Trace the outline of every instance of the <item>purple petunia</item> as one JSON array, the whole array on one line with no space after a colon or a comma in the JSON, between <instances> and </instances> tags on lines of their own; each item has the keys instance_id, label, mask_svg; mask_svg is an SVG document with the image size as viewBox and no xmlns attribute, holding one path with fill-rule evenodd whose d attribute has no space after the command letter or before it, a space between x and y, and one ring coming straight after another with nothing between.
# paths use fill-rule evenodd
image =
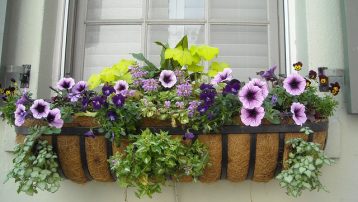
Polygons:
<instances>
[{"instance_id":1,"label":"purple petunia","mask_svg":"<svg viewBox=\"0 0 358 202\"><path fill-rule=\"evenodd\" d=\"M159 81L161 82L162 86L166 88L170 88L174 86L175 85L177 81L177 77L176 77L174 72L170 70L163 70L160 74Z\"/></svg>"},{"instance_id":2,"label":"purple petunia","mask_svg":"<svg viewBox=\"0 0 358 202\"><path fill-rule=\"evenodd\" d=\"M263 118L265 114L264 109L263 107L255 107L251 109L243 108L241 109L241 113L240 118L244 125L255 127L260 125Z\"/></svg>"},{"instance_id":3,"label":"purple petunia","mask_svg":"<svg viewBox=\"0 0 358 202\"><path fill-rule=\"evenodd\" d=\"M232 74L231 76L232 71L231 68L226 68L222 71L224 72L220 72L211 80L211 84L217 84L224 81L230 81L232 78Z\"/></svg>"},{"instance_id":4,"label":"purple petunia","mask_svg":"<svg viewBox=\"0 0 358 202\"><path fill-rule=\"evenodd\" d=\"M260 88L261 90L261 92L264 98L266 98L269 93L267 83L259 79L255 78L253 79L248 83L251 84Z\"/></svg>"},{"instance_id":5,"label":"purple petunia","mask_svg":"<svg viewBox=\"0 0 358 202\"><path fill-rule=\"evenodd\" d=\"M110 110L107 114L107 116L110 121L114 121L117 120L118 116L116 112L111 110L111 112Z\"/></svg>"},{"instance_id":6,"label":"purple petunia","mask_svg":"<svg viewBox=\"0 0 358 202\"><path fill-rule=\"evenodd\" d=\"M61 118L61 113L59 109L57 108L53 108L55 109L50 110L46 118L46 119L51 127L59 128L63 128L62 127L64 123L64 122Z\"/></svg>"},{"instance_id":7,"label":"purple petunia","mask_svg":"<svg viewBox=\"0 0 358 202\"><path fill-rule=\"evenodd\" d=\"M275 72L275 71L277 67L277 65L275 65L271 67L266 71L263 71L258 74L263 78L267 80L273 80L277 79L277 77L274 72Z\"/></svg>"},{"instance_id":8,"label":"purple petunia","mask_svg":"<svg viewBox=\"0 0 358 202\"><path fill-rule=\"evenodd\" d=\"M228 82L228 84L224 87L223 92L223 94L232 94L237 95L241 86L241 85L240 81L236 79L232 79L232 80Z\"/></svg>"},{"instance_id":9,"label":"purple petunia","mask_svg":"<svg viewBox=\"0 0 358 202\"><path fill-rule=\"evenodd\" d=\"M299 95L304 92L306 85L306 80L300 75L296 73L294 73L290 75L283 81L283 86L287 92L291 94L292 95Z\"/></svg>"},{"instance_id":10,"label":"purple petunia","mask_svg":"<svg viewBox=\"0 0 358 202\"><path fill-rule=\"evenodd\" d=\"M200 114L204 114L209 108L210 106L206 104L202 103L204 104L199 105L197 108L197 109Z\"/></svg>"},{"instance_id":11,"label":"purple petunia","mask_svg":"<svg viewBox=\"0 0 358 202\"><path fill-rule=\"evenodd\" d=\"M57 88L60 90L64 90L71 89L75 84L75 82L73 78L63 78L59 80L57 84Z\"/></svg>"},{"instance_id":12,"label":"purple petunia","mask_svg":"<svg viewBox=\"0 0 358 202\"><path fill-rule=\"evenodd\" d=\"M102 88L102 92L104 96L108 96L112 94L113 93L115 93L115 88L114 90L113 86L109 85L104 85Z\"/></svg>"},{"instance_id":13,"label":"purple petunia","mask_svg":"<svg viewBox=\"0 0 358 202\"><path fill-rule=\"evenodd\" d=\"M33 117L37 119L46 118L50 110L50 104L42 99L37 99L39 100L35 100L33 104L30 108L30 109L32 113Z\"/></svg>"},{"instance_id":14,"label":"purple petunia","mask_svg":"<svg viewBox=\"0 0 358 202\"><path fill-rule=\"evenodd\" d=\"M92 101L92 105L95 110L97 110L101 109L102 105L104 105L105 101L105 98L100 96L95 96L97 97L94 97Z\"/></svg>"},{"instance_id":15,"label":"purple petunia","mask_svg":"<svg viewBox=\"0 0 358 202\"><path fill-rule=\"evenodd\" d=\"M187 83L184 83L177 86L177 95L179 96L186 97L190 96L192 92L192 88L191 84Z\"/></svg>"},{"instance_id":16,"label":"purple petunia","mask_svg":"<svg viewBox=\"0 0 358 202\"><path fill-rule=\"evenodd\" d=\"M200 86L201 92L199 96L200 100L202 100L204 105L208 105L209 106L213 104L215 100L216 95L217 95L216 89L210 84L203 84Z\"/></svg>"},{"instance_id":17,"label":"purple petunia","mask_svg":"<svg viewBox=\"0 0 358 202\"><path fill-rule=\"evenodd\" d=\"M305 106L302 104L297 102L293 102L291 106L292 117L295 122L297 125L301 125L305 123L307 119L307 117L305 113Z\"/></svg>"},{"instance_id":18,"label":"purple petunia","mask_svg":"<svg viewBox=\"0 0 358 202\"><path fill-rule=\"evenodd\" d=\"M79 94L83 93L86 89L87 91L87 86L88 88L86 81L80 81L78 82L77 82L71 90L72 93Z\"/></svg>"},{"instance_id":19,"label":"purple petunia","mask_svg":"<svg viewBox=\"0 0 358 202\"><path fill-rule=\"evenodd\" d=\"M26 111L26 107L22 104L18 104L16 109L14 113L15 115L15 124L16 126L20 126L24 124L27 113Z\"/></svg>"},{"instance_id":20,"label":"purple petunia","mask_svg":"<svg viewBox=\"0 0 358 202\"><path fill-rule=\"evenodd\" d=\"M252 109L256 107L260 107L262 104L264 100L261 90L259 87L252 85L254 84L247 83L239 92L239 98L242 103L244 108Z\"/></svg>"},{"instance_id":21,"label":"purple petunia","mask_svg":"<svg viewBox=\"0 0 358 202\"><path fill-rule=\"evenodd\" d=\"M129 86L127 82L123 80L118 80L120 81L117 81L115 85L114 84L114 88L117 95L118 94L126 90L128 90Z\"/></svg>"},{"instance_id":22,"label":"purple petunia","mask_svg":"<svg viewBox=\"0 0 358 202\"><path fill-rule=\"evenodd\" d=\"M121 107L123 106L125 101L125 97L124 96L120 94L116 94L116 95L112 97L112 101L115 106L117 107Z\"/></svg>"},{"instance_id":23,"label":"purple petunia","mask_svg":"<svg viewBox=\"0 0 358 202\"><path fill-rule=\"evenodd\" d=\"M144 91L149 92L156 91L158 88L159 87L158 82L156 79L145 79L143 80L142 81L142 89L143 87Z\"/></svg>"}]
</instances>

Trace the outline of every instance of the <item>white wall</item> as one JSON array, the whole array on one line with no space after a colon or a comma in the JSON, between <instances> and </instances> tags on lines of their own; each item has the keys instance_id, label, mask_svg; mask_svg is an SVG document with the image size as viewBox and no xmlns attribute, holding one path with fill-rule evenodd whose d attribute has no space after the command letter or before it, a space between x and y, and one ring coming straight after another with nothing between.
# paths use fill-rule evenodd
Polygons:
<instances>
[{"instance_id":1,"label":"white wall","mask_svg":"<svg viewBox=\"0 0 358 202\"><path fill-rule=\"evenodd\" d=\"M338 98L341 102L341 106L336 116L338 121L334 124L329 125L332 129L337 128L337 122L341 123L339 129L341 136L341 157L334 166L324 168L323 172L322 181L329 189L331 193L319 192L315 192L305 193L300 199L293 199L286 196L284 190L280 188L275 180L268 183L257 183L249 181L241 183L231 183L227 181L222 181L211 184L194 183L190 184L180 184L178 187L179 200L187 202L215 202L219 201L228 202L282 202L286 201L313 202L321 201L328 202L358 202L358 196L357 192L358 182L358 148L356 145L358 142L358 116L347 115L342 96ZM308 22L307 28L308 56L309 66L326 66L334 68L343 68L343 51L339 0L311 0L306 2L306 11ZM99 201L106 202L112 202L123 201L123 190L118 188L115 183L104 183L92 182L85 185L78 185L66 180L62 184L60 191L54 194L45 193L41 193L33 197L28 197L23 194L16 195L16 186L12 183L0 184L0 202L19 202L28 201L45 202L49 201L56 202L95 202ZM131 191L129 193L129 201L149 201L174 202L174 190L170 187L164 189L162 194L156 194L152 200L146 198L141 200L136 199ZM11 165L11 155L3 151L4 146L0 144L0 179L3 179L7 171ZM39 3L34 5L27 5L32 14L31 19L35 21L41 21L41 17L35 14L33 10L41 11L43 4ZM17 59L26 58L33 53L27 49L27 50L15 52ZM4 135L0 129L0 142L3 143L4 139ZM26 4L27 0L21 0L22 4ZM330 137L336 136L337 134L330 133ZM19 49L20 45L15 46ZM37 50L38 47L33 47Z\"/></svg>"}]
</instances>

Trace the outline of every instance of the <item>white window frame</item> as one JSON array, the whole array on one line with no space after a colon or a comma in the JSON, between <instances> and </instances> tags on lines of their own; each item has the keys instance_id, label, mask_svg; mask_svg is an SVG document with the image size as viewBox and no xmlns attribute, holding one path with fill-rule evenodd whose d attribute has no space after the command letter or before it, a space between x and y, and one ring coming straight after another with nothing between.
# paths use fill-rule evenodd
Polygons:
<instances>
[{"instance_id":1,"label":"white window frame","mask_svg":"<svg viewBox=\"0 0 358 202\"><path fill-rule=\"evenodd\" d=\"M148 18L149 4L149 0L143 0L143 17L139 19L127 19L105 20L86 20L87 8L87 4L88 0L69 0L68 15L68 23L66 43L66 58L64 64L64 75L70 75L78 80L82 80L84 68L85 46L86 28L87 26L110 25L142 25L142 33L141 42L142 46L141 51L147 57L147 47L148 25L205 25L205 43L210 45L210 25L235 25L258 26L267 26L268 30L268 53L269 59L268 64L272 65L277 64L279 67L279 72L282 74L286 73L285 33L284 12L284 6L282 1L278 0L266 0L268 6L267 19L269 20L258 22L253 21L231 20L215 20L208 17L210 14L210 0L205 0L205 19L197 19L193 20L183 19L170 19L164 20L150 19Z\"/></svg>"}]
</instances>

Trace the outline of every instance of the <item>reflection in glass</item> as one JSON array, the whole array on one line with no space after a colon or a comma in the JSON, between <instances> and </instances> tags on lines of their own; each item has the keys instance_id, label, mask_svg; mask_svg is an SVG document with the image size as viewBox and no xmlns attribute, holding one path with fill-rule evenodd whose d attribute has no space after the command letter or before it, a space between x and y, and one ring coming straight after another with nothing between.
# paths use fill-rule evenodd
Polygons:
<instances>
[{"instance_id":1,"label":"reflection in glass","mask_svg":"<svg viewBox=\"0 0 358 202\"><path fill-rule=\"evenodd\" d=\"M137 19L142 18L143 14L142 13L142 0L88 0L87 11L87 20L96 20L119 19Z\"/></svg>"},{"instance_id":2,"label":"reflection in glass","mask_svg":"<svg viewBox=\"0 0 358 202\"><path fill-rule=\"evenodd\" d=\"M204 19L205 15L204 8L205 8L205 4L204 0L150 0L149 3L149 10L148 15L149 19Z\"/></svg>"}]
</instances>

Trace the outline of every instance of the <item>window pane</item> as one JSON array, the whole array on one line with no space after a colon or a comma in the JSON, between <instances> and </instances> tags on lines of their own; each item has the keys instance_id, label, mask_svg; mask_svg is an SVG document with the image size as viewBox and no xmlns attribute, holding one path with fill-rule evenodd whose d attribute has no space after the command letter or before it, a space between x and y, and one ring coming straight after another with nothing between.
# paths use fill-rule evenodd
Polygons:
<instances>
[{"instance_id":1,"label":"window pane","mask_svg":"<svg viewBox=\"0 0 358 202\"><path fill-rule=\"evenodd\" d=\"M142 18L142 0L88 0L87 13L87 18L88 20L119 19L137 19Z\"/></svg>"},{"instance_id":2,"label":"window pane","mask_svg":"<svg viewBox=\"0 0 358 202\"><path fill-rule=\"evenodd\" d=\"M204 25L150 25L148 28L148 36L147 45L148 59L154 63L154 64L159 65L160 63L160 55L161 47L153 43L156 41L169 42L170 47L174 47L184 35L187 35L188 37L189 44L201 44L205 43Z\"/></svg>"},{"instance_id":3,"label":"window pane","mask_svg":"<svg viewBox=\"0 0 358 202\"><path fill-rule=\"evenodd\" d=\"M192 1L194 0L149 0L149 12L148 17L151 19L203 19L205 18L205 14L204 10L205 6L204 0L198 0Z\"/></svg>"},{"instance_id":4,"label":"window pane","mask_svg":"<svg viewBox=\"0 0 358 202\"><path fill-rule=\"evenodd\" d=\"M267 0L210 0L210 19L230 20L241 21L265 21L267 18Z\"/></svg>"},{"instance_id":5,"label":"window pane","mask_svg":"<svg viewBox=\"0 0 358 202\"><path fill-rule=\"evenodd\" d=\"M86 79L93 73L98 73L103 67L107 66L111 66L118 61L123 58L132 58L129 53L137 52L141 52L141 26L137 25L105 25L101 26L89 26L86 31L85 50L84 69L83 78Z\"/></svg>"},{"instance_id":6,"label":"window pane","mask_svg":"<svg viewBox=\"0 0 358 202\"><path fill-rule=\"evenodd\" d=\"M220 61L224 61L230 64L230 66L234 71L234 75L238 78L242 80L247 80L248 75L253 76L257 72L267 68L268 64L268 45L267 26L244 26L212 25L210 31L210 45L220 48L220 53L218 59Z\"/></svg>"}]
</instances>

